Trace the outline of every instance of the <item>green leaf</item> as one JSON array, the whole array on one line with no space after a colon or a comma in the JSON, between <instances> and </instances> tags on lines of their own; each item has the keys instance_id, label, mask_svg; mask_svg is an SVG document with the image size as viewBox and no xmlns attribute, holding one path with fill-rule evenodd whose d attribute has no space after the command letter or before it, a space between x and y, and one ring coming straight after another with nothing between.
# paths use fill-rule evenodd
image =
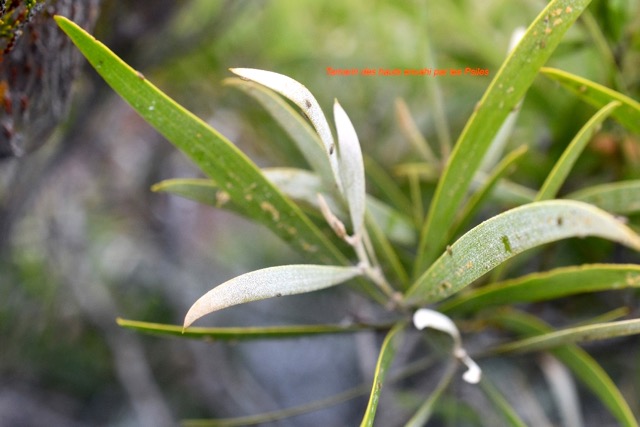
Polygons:
<instances>
[{"instance_id":1,"label":"green leaf","mask_svg":"<svg viewBox=\"0 0 640 427\"><path fill-rule=\"evenodd\" d=\"M630 130L636 133L640 133L640 103L631 98L611 89L599 84L564 71L552 68L542 68L541 73L546 76L559 82L566 88L580 97L581 99L597 108L601 108L612 101L618 101L623 105L612 114L613 117Z\"/></svg>"},{"instance_id":2,"label":"green leaf","mask_svg":"<svg viewBox=\"0 0 640 427\"><path fill-rule=\"evenodd\" d=\"M189 179L171 179L162 181L152 186L153 191L172 193L204 204L226 209L247 216L241 207L229 199L229 195L211 180L207 179L193 178ZM305 170L293 168L268 168L261 170L267 179L271 182L283 193L290 198L319 210L317 193L324 193L325 189L320 179L312 173ZM410 220L404 215L379 200L367 195L366 200L366 208L367 216L373 221L388 238L396 242L407 245L412 244L416 238L416 232ZM338 203L328 194L323 195L332 211L339 217L344 218L345 214Z\"/></svg>"},{"instance_id":3,"label":"green leaf","mask_svg":"<svg viewBox=\"0 0 640 427\"><path fill-rule=\"evenodd\" d=\"M613 101L599 110L579 131L565 150L550 172L536 197L536 201L551 199L555 197L570 171L585 147L592 137L599 129L604 120L622 104L618 101Z\"/></svg>"},{"instance_id":4,"label":"green leaf","mask_svg":"<svg viewBox=\"0 0 640 427\"><path fill-rule=\"evenodd\" d=\"M461 237L412 285L405 298L406 303L417 305L439 301L455 293L503 262L528 249L547 243L571 237L599 236L620 243L640 251L640 237L620 221L608 213L590 205L575 201L553 200L533 203L507 211L484 222Z\"/></svg>"},{"instance_id":5,"label":"green leaf","mask_svg":"<svg viewBox=\"0 0 640 427\"><path fill-rule=\"evenodd\" d=\"M486 153L480 166L479 170L483 172L487 172L495 166L503 155L504 150L509 138L513 132L522 104L522 99L514 107L512 111L508 115L494 137ZM518 45L527 30L523 27L517 27L513 32L509 43L508 54Z\"/></svg>"},{"instance_id":6,"label":"green leaf","mask_svg":"<svg viewBox=\"0 0 640 427\"><path fill-rule=\"evenodd\" d=\"M497 346L489 350L490 353L510 353L514 352L519 353L532 352L546 350L568 344L584 342L596 341L619 337L640 334L640 318L620 321L601 323L570 328L554 331L517 341Z\"/></svg>"},{"instance_id":7,"label":"green leaf","mask_svg":"<svg viewBox=\"0 0 640 427\"><path fill-rule=\"evenodd\" d=\"M363 273L359 267L348 267L313 265L286 265L257 270L236 277L212 289L196 301L191 307L185 317L184 324L185 328L204 315L235 305L275 297L305 293L327 288L342 283Z\"/></svg>"},{"instance_id":8,"label":"green leaf","mask_svg":"<svg viewBox=\"0 0 640 427\"><path fill-rule=\"evenodd\" d=\"M144 333L192 339L230 341L266 339L280 339L319 335L353 333L375 330L389 330L391 325L304 325L257 327L191 327L185 330L182 326L176 325L153 323L117 318L116 321L119 326Z\"/></svg>"},{"instance_id":9,"label":"green leaf","mask_svg":"<svg viewBox=\"0 0 640 427\"><path fill-rule=\"evenodd\" d=\"M446 244L450 234L450 228L460 204L494 137L510 112L524 96L542 66L557 46L565 33L590 2L590 0L552 0L538 16L528 29L518 45L508 56L483 96L461 134L439 182L425 223L421 233L419 249L415 264L414 277L421 275Z\"/></svg>"},{"instance_id":10,"label":"green leaf","mask_svg":"<svg viewBox=\"0 0 640 427\"><path fill-rule=\"evenodd\" d=\"M571 369L578 379L588 387L602 402L611 412L622 426L631 427L637 427L638 424L627 402L610 377L592 357L582 349L574 345L567 345L551 350L551 353ZM505 328L515 331L526 336L541 335L552 331L550 326L533 316L525 313L510 310L493 316L490 320Z\"/></svg>"},{"instance_id":11,"label":"green leaf","mask_svg":"<svg viewBox=\"0 0 640 427\"><path fill-rule=\"evenodd\" d=\"M383 342L379 355L374 377L374 381L369 400L363 419L361 423L361 427L371 427L373 424L384 382L389 369L402 340L402 332L406 324L401 322L395 325L393 329L388 333Z\"/></svg>"},{"instance_id":12,"label":"green leaf","mask_svg":"<svg viewBox=\"0 0 640 427\"><path fill-rule=\"evenodd\" d=\"M581 293L640 287L640 265L628 265L594 264L559 268L548 272L536 273L475 289L445 302L438 307L439 311L447 312L466 313L499 305L541 301L554 299Z\"/></svg>"},{"instance_id":13,"label":"green leaf","mask_svg":"<svg viewBox=\"0 0 640 427\"><path fill-rule=\"evenodd\" d=\"M592 204L599 207L604 210L617 214L624 215L632 214L640 212L640 180L628 180L619 182L604 184L583 189L567 195L564 198L577 200Z\"/></svg>"},{"instance_id":14,"label":"green leaf","mask_svg":"<svg viewBox=\"0 0 640 427\"><path fill-rule=\"evenodd\" d=\"M94 38L68 19L57 15L56 21L106 82L136 110L141 116L200 167L206 174L223 188L229 200L242 207L243 214L268 227L280 237L301 252L324 263L346 264L345 258L308 218L302 213L298 207L280 193L263 175L253 162L225 138L200 119L176 103Z\"/></svg>"}]
</instances>

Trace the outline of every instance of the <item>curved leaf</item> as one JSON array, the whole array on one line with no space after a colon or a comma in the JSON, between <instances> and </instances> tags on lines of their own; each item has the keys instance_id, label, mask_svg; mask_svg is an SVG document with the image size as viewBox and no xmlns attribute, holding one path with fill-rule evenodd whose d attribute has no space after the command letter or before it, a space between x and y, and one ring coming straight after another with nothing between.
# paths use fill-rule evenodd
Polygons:
<instances>
[{"instance_id":1,"label":"curved leaf","mask_svg":"<svg viewBox=\"0 0 640 427\"><path fill-rule=\"evenodd\" d=\"M462 132L439 181L421 234L418 254L416 258L414 277L421 275L447 243L451 225L460 204L494 137L511 111L523 97L537 75L539 68L543 65L559 43L564 34L587 6L591 0L552 0L530 26L521 40L505 61L483 96Z\"/></svg>"},{"instance_id":2,"label":"curved leaf","mask_svg":"<svg viewBox=\"0 0 640 427\"><path fill-rule=\"evenodd\" d=\"M334 140L328 123L325 116L316 99L306 87L292 78L273 72L261 70L245 68L233 68L229 70L244 79L250 80L263 85L279 93L283 96L290 100L302 110L311 122L323 143L326 151L330 158L330 162L334 177L340 191L342 192L342 185L339 173L338 159L337 159Z\"/></svg>"},{"instance_id":3,"label":"curved leaf","mask_svg":"<svg viewBox=\"0 0 640 427\"><path fill-rule=\"evenodd\" d=\"M542 273L535 273L514 279L481 287L447 301L439 306L438 310L446 312L470 312L498 305L550 300L580 293L593 292L632 287L640 287L640 265L625 265L595 264L575 267L565 267Z\"/></svg>"},{"instance_id":4,"label":"curved leaf","mask_svg":"<svg viewBox=\"0 0 640 427\"><path fill-rule=\"evenodd\" d=\"M301 116L297 111L296 111L278 95L271 90L259 84L237 78L224 79L225 84L238 88L258 101L271 115L289 135L313 170L327 183L334 183L334 178L331 169L328 152L323 148L323 144L318 135Z\"/></svg>"},{"instance_id":5,"label":"curved leaf","mask_svg":"<svg viewBox=\"0 0 640 427\"><path fill-rule=\"evenodd\" d=\"M420 305L441 300L455 293L506 260L528 249L550 242L572 237L599 236L623 244L640 251L640 237L617 219L604 211L585 203L565 200L553 200L528 204L503 213L484 222L465 234L448 249L414 284L404 298L407 303Z\"/></svg>"},{"instance_id":6,"label":"curved leaf","mask_svg":"<svg viewBox=\"0 0 640 427\"><path fill-rule=\"evenodd\" d=\"M611 115L617 120L626 127L633 132L640 133L640 103L633 99L618 92L597 83L564 71L552 68L543 67L540 71L544 75L558 82L585 101L599 109L612 101L618 101L623 105Z\"/></svg>"},{"instance_id":7,"label":"curved leaf","mask_svg":"<svg viewBox=\"0 0 640 427\"><path fill-rule=\"evenodd\" d=\"M565 150L550 172L536 197L536 201L545 200L554 198L583 150L594 134L599 128L604 120L622 104L618 101L613 101L599 110L579 131Z\"/></svg>"},{"instance_id":8,"label":"curved leaf","mask_svg":"<svg viewBox=\"0 0 640 427\"><path fill-rule=\"evenodd\" d=\"M56 21L105 81L147 121L201 168L203 172L221 186L226 194L225 198L242 207L242 212L255 221L267 226L277 235L303 253L324 263L345 264L346 259L309 219L300 210L295 204L281 194L264 176L253 162L229 141L203 121L179 105L124 62L106 47L67 18L56 16Z\"/></svg>"},{"instance_id":9,"label":"curved leaf","mask_svg":"<svg viewBox=\"0 0 640 427\"><path fill-rule=\"evenodd\" d=\"M364 221L366 193L364 167L361 149L356 132L348 116L336 99L334 105L334 115L339 144L338 142L338 148L339 168L344 194L349 210L354 236L361 236Z\"/></svg>"},{"instance_id":10,"label":"curved leaf","mask_svg":"<svg viewBox=\"0 0 640 427\"><path fill-rule=\"evenodd\" d=\"M597 206L606 211L622 215L632 214L640 212L640 180L630 180L599 185L583 189L567 195L564 198L582 201Z\"/></svg>"},{"instance_id":11,"label":"curved leaf","mask_svg":"<svg viewBox=\"0 0 640 427\"><path fill-rule=\"evenodd\" d=\"M184 327L190 326L194 321L207 314L235 305L269 298L310 292L330 287L344 282L361 274L361 269L357 267L348 267L313 265L285 265L258 270L241 275L222 284L212 289L195 302L185 316Z\"/></svg>"}]
</instances>

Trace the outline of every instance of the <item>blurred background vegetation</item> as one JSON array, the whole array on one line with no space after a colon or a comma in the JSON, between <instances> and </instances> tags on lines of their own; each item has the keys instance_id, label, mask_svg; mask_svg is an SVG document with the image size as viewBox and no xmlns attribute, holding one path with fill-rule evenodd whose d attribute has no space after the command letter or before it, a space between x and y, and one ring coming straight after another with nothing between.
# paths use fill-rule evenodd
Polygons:
<instances>
[{"instance_id":1,"label":"blurred background vegetation","mask_svg":"<svg viewBox=\"0 0 640 427\"><path fill-rule=\"evenodd\" d=\"M370 380L379 342L376 334L237 344L190 342L142 336L117 328L115 317L178 324L193 301L215 284L252 269L298 261L299 257L263 229L229 213L149 190L159 179L200 176L196 168L125 105L86 65L75 83L69 114L45 145L33 153L0 164L0 425L155 426L172 425L181 418L252 414L300 404L328 396ZM372 1L362 0L343 2L252 0L102 1L94 35L173 98L218 129L261 166L305 165L284 133L252 99L222 84L231 66L274 70L306 84L327 112L336 96L352 119L366 154L407 188L406 177L397 176L396 164L414 160L411 145L404 139L395 117L395 99L404 98L423 134L437 150L439 140L454 141L505 56L511 34L517 26L527 26L547 3L541 0ZM640 99L640 11L637 0L594 0L589 11L570 32L549 63ZM568 142L595 110L540 76L528 94L509 147L527 144L531 150L512 179L537 189ZM335 322L375 318L379 313L360 297L340 288L308 295L272 300L229 309L208 318L209 325L241 325ZM581 158L564 192L591 184L640 177L640 144L611 124L604 127ZM528 268L612 259L624 262L608 243L587 241L556 244L539 263ZM329 76L325 68L485 68L491 76L444 76L433 79L416 76ZM358 400L276 425L355 425L367 401ZM604 364L623 389L640 387L637 359L613 354ZM629 290L594 302L595 297L576 298L574 305L596 304L598 313L606 309L609 297L638 311L638 293ZM530 369L514 372L511 365L494 368L510 373L517 394L534 382ZM611 421L597 408L583 408L597 426ZM380 414L380 425L395 425L397 412L390 410ZM505 208L497 205L485 215Z\"/></svg>"}]
</instances>

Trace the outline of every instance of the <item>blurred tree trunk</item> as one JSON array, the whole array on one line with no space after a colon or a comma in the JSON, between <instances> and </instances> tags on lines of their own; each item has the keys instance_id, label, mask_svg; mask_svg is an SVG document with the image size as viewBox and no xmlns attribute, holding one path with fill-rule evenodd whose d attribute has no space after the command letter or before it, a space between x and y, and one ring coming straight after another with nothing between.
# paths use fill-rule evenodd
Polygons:
<instances>
[{"instance_id":1,"label":"blurred tree trunk","mask_svg":"<svg viewBox=\"0 0 640 427\"><path fill-rule=\"evenodd\" d=\"M53 18L55 14L65 15L85 28L92 28L97 16L99 0L33 0L29 1L5 0L0 2L0 101L0 158L21 156L36 149L44 143L60 120L64 118L67 108L71 85L80 61L80 54L63 32L59 30Z\"/></svg>"}]
</instances>

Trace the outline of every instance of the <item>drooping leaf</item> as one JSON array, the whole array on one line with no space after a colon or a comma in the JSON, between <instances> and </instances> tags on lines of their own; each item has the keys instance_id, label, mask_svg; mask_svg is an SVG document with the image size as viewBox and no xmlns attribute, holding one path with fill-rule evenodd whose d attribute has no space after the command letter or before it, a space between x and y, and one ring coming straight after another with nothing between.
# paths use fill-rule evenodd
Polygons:
<instances>
[{"instance_id":1,"label":"drooping leaf","mask_svg":"<svg viewBox=\"0 0 640 427\"><path fill-rule=\"evenodd\" d=\"M640 212L640 180L631 180L604 184L583 189L567 195L564 198L582 201L599 207L604 210L617 214L624 215L632 214Z\"/></svg>"},{"instance_id":2,"label":"drooping leaf","mask_svg":"<svg viewBox=\"0 0 640 427\"><path fill-rule=\"evenodd\" d=\"M551 353L571 369L578 379L588 387L602 402L611 412L622 426L629 427L637 427L638 424L627 402L610 377L592 357L578 346L569 344L555 349L551 349ZM515 331L522 335L530 337L552 332L551 327L532 315L518 311L511 310L498 313L491 317L490 321L499 325L504 328Z\"/></svg>"},{"instance_id":3,"label":"drooping leaf","mask_svg":"<svg viewBox=\"0 0 640 427\"><path fill-rule=\"evenodd\" d=\"M591 0L552 0L538 16L528 29L518 45L509 55L492 81L463 130L439 181L427 218L421 233L419 249L415 264L414 277L421 275L434 260L447 243L451 225L459 206L495 135L509 113L523 97L535 78L540 68L558 45L564 34L587 6Z\"/></svg>"},{"instance_id":4,"label":"drooping leaf","mask_svg":"<svg viewBox=\"0 0 640 427\"><path fill-rule=\"evenodd\" d=\"M636 250L640 250L640 237L616 218L604 211L585 203L565 200L554 200L532 203L507 211L488 220L477 226L457 240L412 286L405 298L405 302L420 305L439 301L455 293L506 260L528 249L547 243L571 237L597 236L623 244Z\"/></svg>"},{"instance_id":5,"label":"drooping leaf","mask_svg":"<svg viewBox=\"0 0 640 427\"><path fill-rule=\"evenodd\" d=\"M339 170L345 198L348 206L354 235L362 237L364 221L366 195L364 166L362 154L357 134L348 116L336 99L334 105L334 115L338 139L338 148Z\"/></svg>"},{"instance_id":6,"label":"drooping leaf","mask_svg":"<svg viewBox=\"0 0 640 427\"><path fill-rule=\"evenodd\" d=\"M293 140L301 153L312 168L325 183L329 184L335 182L329 161L329 155L318 135L303 117L279 96L271 90L259 84L237 78L232 78L224 80L224 83L239 89L256 99L271 115Z\"/></svg>"},{"instance_id":7,"label":"drooping leaf","mask_svg":"<svg viewBox=\"0 0 640 427\"><path fill-rule=\"evenodd\" d=\"M481 379L482 372L478 365L470 358L462 346L462 342L459 330L453 321L446 315L437 311L429 309L421 308L416 311L413 316L413 322L415 327L420 330L427 328L435 329L450 335L453 340L453 349L452 353L454 358L465 364L469 368L463 375L463 379L467 382L473 384L477 384Z\"/></svg>"},{"instance_id":8,"label":"drooping leaf","mask_svg":"<svg viewBox=\"0 0 640 427\"><path fill-rule=\"evenodd\" d=\"M286 265L257 270L241 275L222 284L212 289L195 302L185 316L184 327L188 327L196 320L210 313L235 305L269 298L310 292L330 287L344 282L361 274L361 269L357 267L348 267L313 265Z\"/></svg>"},{"instance_id":9,"label":"drooping leaf","mask_svg":"<svg viewBox=\"0 0 640 427\"><path fill-rule=\"evenodd\" d=\"M361 423L361 427L369 427L373 426L374 421L377 410L380 397L385 379L392 362L398 349L401 344L403 335L403 330L406 325L400 322L387 334L380 350L376 367L373 384L369 400L363 419Z\"/></svg>"},{"instance_id":10,"label":"drooping leaf","mask_svg":"<svg viewBox=\"0 0 640 427\"><path fill-rule=\"evenodd\" d=\"M629 97L597 83L558 69L544 67L540 70L542 74L560 83L565 87L577 95L583 100L597 108L601 108L612 101L619 101L622 105L612 113L613 117L630 130L636 133L640 133L640 103Z\"/></svg>"},{"instance_id":11,"label":"drooping leaf","mask_svg":"<svg viewBox=\"0 0 640 427\"><path fill-rule=\"evenodd\" d=\"M339 169L334 140L328 123L325 116L316 99L306 87L292 78L273 72L261 70L245 68L231 68L232 72L244 79L250 80L263 85L279 93L291 101L299 107L309 119L319 135L330 158L330 162L334 177L340 191L342 192L342 184L340 178Z\"/></svg>"},{"instance_id":12,"label":"drooping leaf","mask_svg":"<svg viewBox=\"0 0 640 427\"><path fill-rule=\"evenodd\" d=\"M106 82L148 122L184 153L224 190L229 200L242 207L243 214L268 227L277 235L303 253L324 263L346 264L345 258L321 232L300 210L297 206L279 192L263 175L254 163L217 131L175 102L141 75L125 63L105 46L67 18L56 16L56 21Z\"/></svg>"},{"instance_id":13,"label":"drooping leaf","mask_svg":"<svg viewBox=\"0 0 640 427\"><path fill-rule=\"evenodd\" d=\"M603 121L622 104L618 101L613 101L600 109L579 131L565 150L547 177L536 198L537 201L550 199L554 198L580 155L587 144L600 127Z\"/></svg>"},{"instance_id":14,"label":"drooping leaf","mask_svg":"<svg viewBox=\"0 0 640 427\"><path fill-rule=\"evenodd\" d=\"M470 312L499 305L541 301L554 299L581 293L640 287L640 265L632 265L593 264L589 265L558 268L548 272L536 273L479 288L444 302L438 307L439 311L462 313Z\"/></svg>"}]
</instances>

